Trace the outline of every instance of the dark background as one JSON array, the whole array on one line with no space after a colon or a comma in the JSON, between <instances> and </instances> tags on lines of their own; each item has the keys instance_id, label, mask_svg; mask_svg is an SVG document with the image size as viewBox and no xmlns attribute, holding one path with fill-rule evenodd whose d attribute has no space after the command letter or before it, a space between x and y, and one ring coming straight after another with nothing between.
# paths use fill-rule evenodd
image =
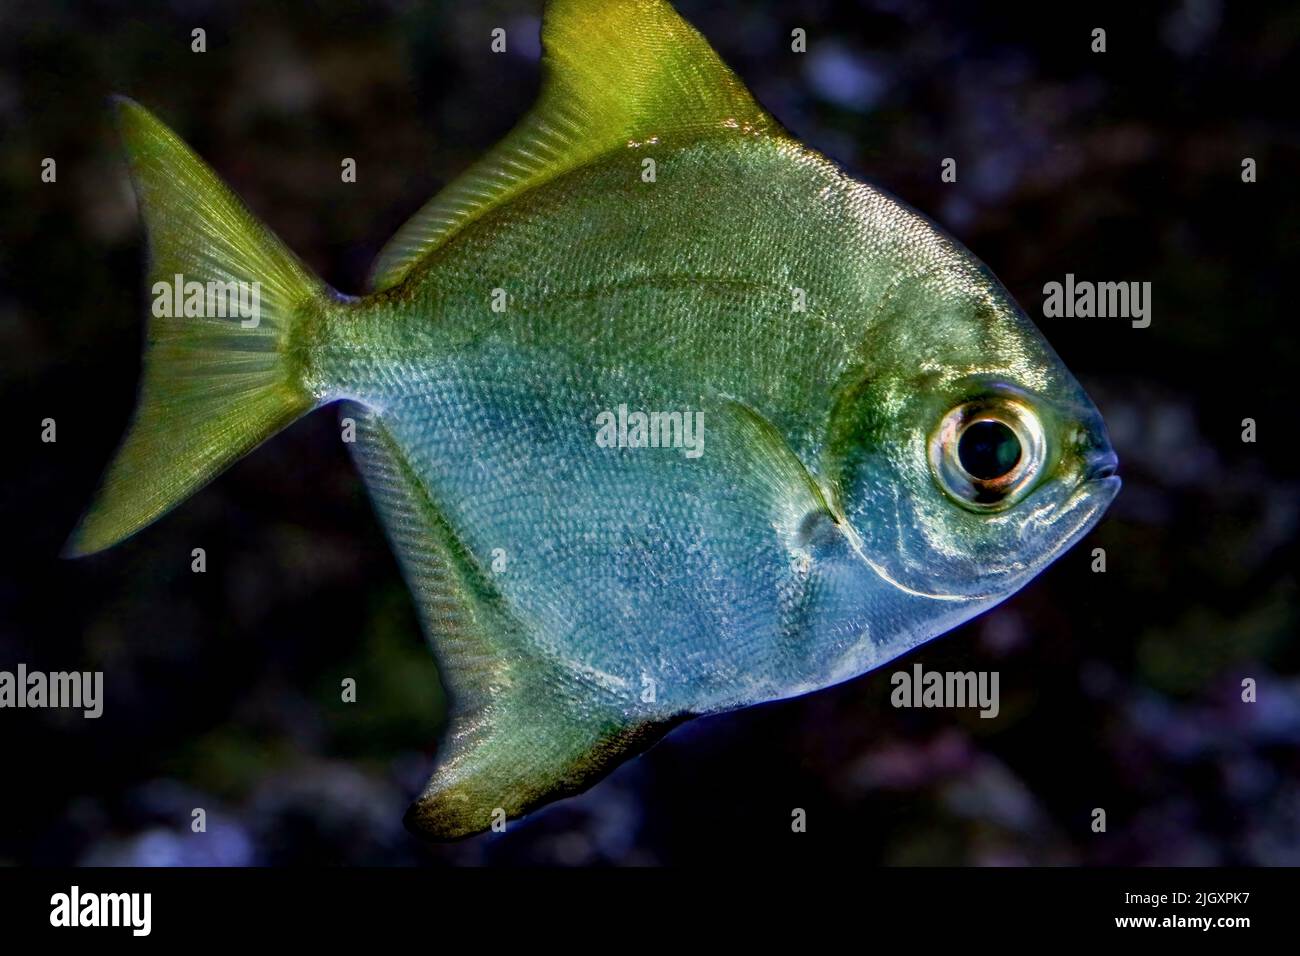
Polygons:
<instances>
[{"instance_id":1,"label":"dark background","mask_svg":"<svg viewBox=\"0 0 1300 956\"><path fill-rule=\"evenodd\" d=\"M1295 277L1297 136L1294 99L1300 6L1285 3L1021 4L968 2L683 0L678 6L796 136L934 217L988 263L1030 313L1103 410L1120 457L1125 489L1093 534L1003 606L904 658L899 666L1001 672L1002 714L891 708L888 668L822 693L689 724L585 795L547 808L499 835L428 848L403 831L401 814L428 774L442 710L436 675L398 571L328 410L314 414L254 453L161 522L108 553L70 563L56 557L122 434L135 398L145 303L140 229L105 96L128 93L169 123L299 255L337 289L359 293L374 255L404 219L512 125L536 93L540 2L104 2L0 4L0 385L5 417L0 669L104 670L105 716L94 722L67 711L0 710L0 863L739 863L765 861L915 864L1300 864L1300 659L1296 647L1296 313L1287 295ZM1153 283L1153 324L1041 318L1042 286L1070 272L1083 279ZM511 52L490 54L489 32L505 26ZM339 702L339 681L358 679L359 703ZM1258 680L1259 703L1239 702L1241 678ZM208 833L189 833L191 808L208 810ZM808 30L809 53L789 52L792 28ZM959 182L940 183L940 160L957 158ZM358 183L340 183L341 158L357 159ZM791 808L808 810L808 833L791 834ZM58 160L58 183L39 182L44 156ZM192 28L208 30L208 53L190 53ZM190 573L191 548L207 549L208 572ZM1108 53L1089 52L1095 26L1108 30ZM1257 419L1259 442L1242 444L1242 418ZM1091 573L1091 548L1107 549L1107 573ZM44 417L57 419L58 443L39 441ZM1240 181L1245 156L1258 160L1258 183ZM1107 833L1090 831L1092 808L1107 809Z\"/></svg>"}]
</instances>

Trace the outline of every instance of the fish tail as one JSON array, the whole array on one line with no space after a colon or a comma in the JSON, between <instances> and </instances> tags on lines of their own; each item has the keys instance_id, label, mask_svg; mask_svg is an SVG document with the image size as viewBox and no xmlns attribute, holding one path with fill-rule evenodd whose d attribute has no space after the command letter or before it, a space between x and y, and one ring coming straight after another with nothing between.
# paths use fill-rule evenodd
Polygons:
<instances>
[{"instance_id":1,"label":"fish tail","mask_svg":"<svg viewBox=\"0 0 1300 956\"><path fill-rule=\"evenodd\" d=\"M70 538L64 553L69 556L93 553L117 543L158 518L250 450L320 403L306 384L309 353L304 332L316 324L336 294L318 279L252 214L180 138L136 102L115 97L116 110L148 239L148 281L151 298L140 391L133 421L105 475L94 502Z\"/></svg>"}]
</instances>

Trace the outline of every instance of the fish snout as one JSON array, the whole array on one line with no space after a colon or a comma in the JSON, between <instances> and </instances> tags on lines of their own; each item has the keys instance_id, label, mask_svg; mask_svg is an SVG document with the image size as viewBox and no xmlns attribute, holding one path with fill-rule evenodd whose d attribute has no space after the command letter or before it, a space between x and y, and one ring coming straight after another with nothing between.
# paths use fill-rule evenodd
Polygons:
<instances>
[{"instance_id":1,"label":"fish snout","mask_svg":"<svg viewBox=\"0 0 1300 956\"><path fill-rule=\"evenodd\" d=\"M1074 451L1081 483L1109 480L1116 477L1118 470L1118 457L1111 443L1105 423L1095 408L1090 408L1081 417L1074 435Z\"/></svg>"},{"instance_id":2,"label":"fish snout","mask_svg":"<svg viewBox=\"0 0 1300 956\"><path fill-rule=\"evenodd\" d=\"M1118 470L1118 457L1112 448L1107 447L1090 452L1084 460L1084 480L1089 481L1106 479L1115 476Z\"/></svg>"}]
</instances>

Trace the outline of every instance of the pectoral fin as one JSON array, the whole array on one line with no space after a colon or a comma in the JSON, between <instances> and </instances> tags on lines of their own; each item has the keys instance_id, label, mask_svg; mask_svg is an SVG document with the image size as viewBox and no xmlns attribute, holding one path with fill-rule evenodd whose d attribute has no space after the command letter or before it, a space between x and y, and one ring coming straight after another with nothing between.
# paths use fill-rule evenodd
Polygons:
<instances>
[{"instance_id":1,"label":"pectoral fin","mask_svg":"<svg viewBox=\"0 0 1300 956\"><path fill-rule=\"evenodd\" d=\"M499 819L520 816L541 805L588 788L624 760L652 744L677 721L649 720L631 713L632 702L620 700L578 672L543 658L529 638L528 627L506 604L489 571L461 544L401 447L379 418L360 406L348 404L342 413L357 420L355 456L394 546L417 605L450 703L448 724L432 778L406 815L408 828L431 839L456 839L488 829Z\"/></svg>"},{"instance_id":2,"label":"pectoral fin","mask_svg":"<svg viewBox=\"0 0 1300 956\"><path fill-rule=\"evenodd\" d=\"M842 517L834 510L833 499L810 472L774 424L759 412L745 403L723 396L715 396L714 403L722 414L726 427L715 431L710 453L727 457L732 460L727 470L748 498L758 501L768 510L774 526L790 544L802 546L813 529L834 529L842 526Z\"/></svg>"}]
</instances>

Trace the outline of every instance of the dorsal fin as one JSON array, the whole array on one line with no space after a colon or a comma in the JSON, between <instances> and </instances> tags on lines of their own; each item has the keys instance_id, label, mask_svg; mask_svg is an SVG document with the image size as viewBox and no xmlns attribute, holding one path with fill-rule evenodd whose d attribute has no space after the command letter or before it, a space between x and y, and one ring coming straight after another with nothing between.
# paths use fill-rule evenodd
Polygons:
<instances>
[{"instance_id":1,"label":"dorsal fin","mask_svg":"<svg viewBox=\"0 0 1300 956\"><path fill-rule=\"evenodd\" d=\"M397 232L379 256L372 273L372 288L379 290L399 283L416 263L463 225L521 193L617 149L718 131L719 135L757 135L779 128L704 39L663 0L549 0L542 24L542 88L535 107L501 142L427 204Z\"/></svg>"}]
</instances>

